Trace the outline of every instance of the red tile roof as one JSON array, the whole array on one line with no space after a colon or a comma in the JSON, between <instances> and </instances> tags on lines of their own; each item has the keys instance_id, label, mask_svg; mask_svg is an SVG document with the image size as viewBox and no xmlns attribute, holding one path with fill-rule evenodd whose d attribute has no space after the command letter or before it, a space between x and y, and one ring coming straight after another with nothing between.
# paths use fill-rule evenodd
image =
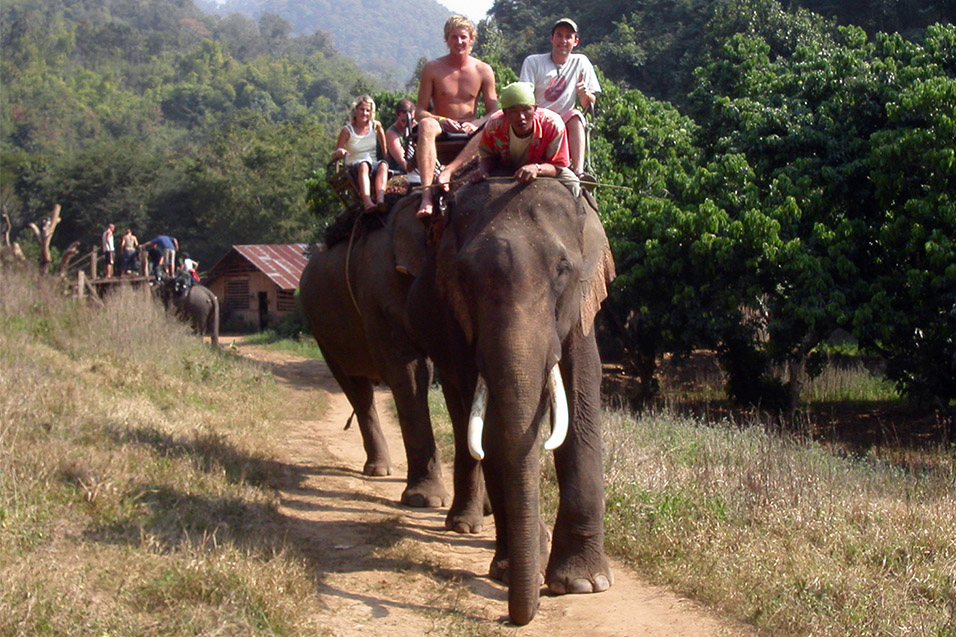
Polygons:
<instances>
[{"instance_id":1,"label":"red tile roof","mask_svg":"<svg viewBox=\"0 0 956 637\"><path fill-rule=\"evenodd\" d=\"M301 275L307 262L307 258L304 253L308 245L304 243L287 244L239 245L233 246L229 252L215 264L209 273L215 277L216 268L227 259L233 251L239 254L270 279L282 290L290 291L298 288Z\"/></svg>"}]
</instances>

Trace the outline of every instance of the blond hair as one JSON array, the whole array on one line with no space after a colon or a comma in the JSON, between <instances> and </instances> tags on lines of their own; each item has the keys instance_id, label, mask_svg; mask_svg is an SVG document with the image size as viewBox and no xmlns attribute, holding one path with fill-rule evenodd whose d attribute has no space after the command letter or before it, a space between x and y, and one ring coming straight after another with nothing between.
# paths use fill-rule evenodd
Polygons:
<instances>
[{"instance_id":1,"label":"blond hair","mask_svg":"<svg viewBox=\"0 0 956 637\"><path fill-rule=\"evenodd\" d=\"M472 40L477 40L477 31L475 25L465 16L454 14L448 18L444 26L444 38L447 39L452 30L461 27L465 28L470 35Z\"/></svg>"},{"instance_id":2,"label":"blond hair","mask_svg":"<svg viewBox=\"0 0 956 637\"><path fill-rule=\"evenodd\" d=\"M350 118L350 122L354 123L356 112L359 106L364 103L368 103L371 108L371 120L375 120L376 105L373 98L368 94L362 94L353 100L349 108Z\"/></svg>"}]
</instances>

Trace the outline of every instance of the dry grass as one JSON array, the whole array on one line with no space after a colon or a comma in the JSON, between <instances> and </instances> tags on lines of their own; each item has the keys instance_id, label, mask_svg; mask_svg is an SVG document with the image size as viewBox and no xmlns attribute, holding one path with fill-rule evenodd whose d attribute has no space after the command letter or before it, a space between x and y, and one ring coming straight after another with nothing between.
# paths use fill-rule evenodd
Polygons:
<instances>
[{"instance_id":1,"label":"dry grass","mask_svg":"<svg viewBox=\"0 0 956 637\"><path fill-rule=\"evenodd\" d=\"M207 347L136 292L113 294L104 310L72 302L49 280L6 271L0 274L0 577L0 634L317 634L309 603L314 587L305 564L291 554L278 531L273 483L281 479L281 468L269 458L269 416L279 404L275 385L267 371Z\"/></svg>"},{"instance_id":2,"label":"dry grass","mask_svg":"<svg viewBox=\"0 0 956 637\"><path fill-rule=\"evenodd\" d=\"M956 635L956 456L943 450L933 470L910 470L875 460L838 457L812 443L768 436L761 427L707 426L664 413L637 418L619 411L609 415L605 426L608 548L650 577L747 620L775 635Z\"/></svg>"}]
</instances>

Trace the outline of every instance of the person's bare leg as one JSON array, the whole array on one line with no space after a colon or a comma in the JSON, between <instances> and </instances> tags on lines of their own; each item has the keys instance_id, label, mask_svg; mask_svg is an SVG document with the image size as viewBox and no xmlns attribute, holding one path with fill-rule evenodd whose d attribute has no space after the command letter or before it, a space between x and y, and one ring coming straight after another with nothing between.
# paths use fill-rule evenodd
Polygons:
<instances>
[{"instance_id":1,"label":"person's bare leg","mask_svg":"<svg viewBox=\"0 0 956 637\"><path fill-rule=\"evenodd\" d=\"M377 164L377 165L374 177L374 186L376 195L375 200L376 204L383 205L385 201L385 191L388 174L387 164L381 163Z\"/></svg>"},{"instance_id":2,"label":"person's bare leg","mask_svg":"<svg viewBox=\"0 0 956 637\"><path fill-rule=\"evenodd\" d=\"M579 175L583 172L585 157L585 133L584 126L580 118L576 116L570 118L566 124L568 137L571 165L572 170Z\"/></svg>"},{"instance_id":3,"label":"person's bare leg","mask_svg":"<svg viewBox=\"0 0 956 637\"><path fill-rule=\"evenodd\" d=\"M455 172L478 155L478 147L480 142L481 132L476 132L468 141L464 148L459 153L454 160L444 167L438 177L439 184L448 184Z\"/></svg>"},{"instance_id":4,"label":"person's bare leg","mask_svg":"<svg viewBox=\"0 0 956 637\"><path fill-rule=\"evenodd\" d=\"M369 170L369 165L364 161L358 166L357 173L357 183L362 204L365 210L374 206L370 193Z\"/></svg>"},{"instance_id":5,"label":"person's bare leg","mask_svg":"<svg viewBox=\"0 0 956 637\"><path fill-rule=\"evenodd\" d=\"M434 173L437 160L437 152L435 140L442 130L439 122L432 118L425 118L419 124L418 142L415 154L421 178L422 198L417 217L422 218L429 217L433 212L433 205L432 186L434 179Z\"/></svg>"}]
</instances>

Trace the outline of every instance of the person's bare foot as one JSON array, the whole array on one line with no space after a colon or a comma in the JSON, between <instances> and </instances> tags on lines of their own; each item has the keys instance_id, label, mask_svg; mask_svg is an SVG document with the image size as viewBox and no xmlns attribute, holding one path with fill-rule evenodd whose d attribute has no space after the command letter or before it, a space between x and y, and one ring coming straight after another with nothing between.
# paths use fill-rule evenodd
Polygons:
<instances>
[{"instance_id":1,"label":"person's bare foot","mask_svg":"<svg viewBox=\"0 0 956 637\"><path fill-rule=\"evenodd\" d=\"M421 203L416 215L417 219L423 219L431 217L434 212L434 208L430 190L426 189L423 192Z\"/></svg>"}]
</instances>

